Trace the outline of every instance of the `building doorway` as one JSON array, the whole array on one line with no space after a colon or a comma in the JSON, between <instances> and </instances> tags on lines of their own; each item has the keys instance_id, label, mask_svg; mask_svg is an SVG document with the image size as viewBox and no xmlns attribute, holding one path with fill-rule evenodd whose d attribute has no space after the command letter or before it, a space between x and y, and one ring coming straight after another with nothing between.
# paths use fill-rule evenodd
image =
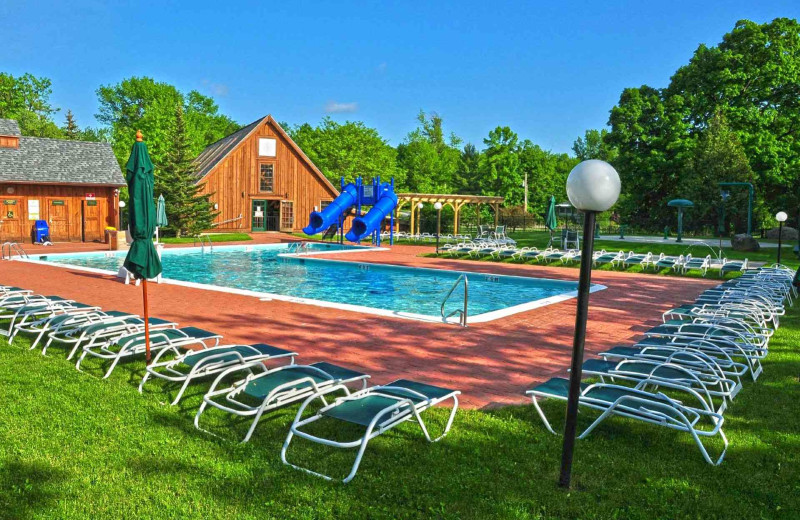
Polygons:
<instances>
[{"instance_id":1,"label":"building doorway","mask_svg":"<svg viewBox=\"0 0 800 520\"><path fill-rule=\"evenodd\" d=\"M83 242L92 241L100 241L102 237L100 208L97 200L83 200L81 209L82 213L82 224L81 237Z\"/></svg>"},{"instance_id":2,"label":"building doorway","mask_svg":"<svg viewBox=\"0 0 800 520\"><path fill-rule=\"evenodd\" d=\"M253 232L268 231L278 231L280 222L280 201L270 200L258 199L252 201L252 214L251 229Z\"/></svg>"},{"instance_id":3,"label":"building doorway","mask_svg":"<svg viewBox=\"0 0 800 520\"><path fill-rule=\"evenodd\" d=\"M52 240L70 241L70 234L69 203L68 199L49 199L47 206L49 227Z\"/></svg>"}]
</instances>

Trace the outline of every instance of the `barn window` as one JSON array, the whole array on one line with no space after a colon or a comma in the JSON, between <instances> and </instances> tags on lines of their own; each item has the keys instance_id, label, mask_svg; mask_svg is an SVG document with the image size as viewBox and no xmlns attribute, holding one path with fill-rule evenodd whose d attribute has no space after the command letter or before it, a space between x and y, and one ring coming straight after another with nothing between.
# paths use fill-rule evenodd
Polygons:
<instances>
[{"instance_id":1,"label":"barn window","mask_svg":"<svg viewBox=\"0 0 800 520\"><path fill-rule=\"evenodd\" d=\"M332 200L321 200L320 203L320 211L322 211L326 208L331 204Z\"/></svg>"},{"instance_id":2,"label":"barn window","mask_svg":"<svg viewBox=\"0 0 800 520\"><path fill-rule=\"evenodd\" d=\"M264 192L272 192L274 189L274 164L260 164L260 172L259 191Z\"/></svg>"},{"instance_id":3,"label":"barn window","mask_svg":"<svg viewBox=\"0 0 800 520\"><path fill-rule=\"evenodd\" d=\"M276 139L268 138L259 138L259 156L266 157L276 157Z\"/></svg>"},{"instance_id":4,"label":"barn window","mask_svg":"<svg viewBox=\"0 0 800 520\"><path fill-rule=\"evenodd\" d=\"M281 229L293 229L293 201L281 201Z\"/></svg>"}]
</instances>

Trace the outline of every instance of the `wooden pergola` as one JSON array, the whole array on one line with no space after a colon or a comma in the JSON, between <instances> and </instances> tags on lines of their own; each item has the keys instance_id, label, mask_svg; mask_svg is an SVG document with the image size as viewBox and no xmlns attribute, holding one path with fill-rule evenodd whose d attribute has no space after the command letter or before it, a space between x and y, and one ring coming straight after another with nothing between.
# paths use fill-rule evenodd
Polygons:
<instances>
[{"instance_id":1,"label":"wooden pergola","mask_svg":"<svg viewBox=\"0 0 800 520\"><path fill-rule=\"evenodd\" d=\"M400 210L404 205L409 204L411 213L410 230L413 232L415 228L415 216L416 218L416 229L419 230L419 212L417 209L417 203L430 204L441 203L443 207L448 206L452 207L454 211L454 234L458 234L458 220L462 207L468 204L475 204L477 213L479 214L481 204L487 204L492 207L494 214L494 223L497 227L499 215L499 207L504 201L504 197L494 196L460 195L454 194L433 194L411 193L401 193L397 194L398 202L396 209L398 215ZM395 219L396 231L399 231L399 219Z\"/></svg>"}]
</instances>

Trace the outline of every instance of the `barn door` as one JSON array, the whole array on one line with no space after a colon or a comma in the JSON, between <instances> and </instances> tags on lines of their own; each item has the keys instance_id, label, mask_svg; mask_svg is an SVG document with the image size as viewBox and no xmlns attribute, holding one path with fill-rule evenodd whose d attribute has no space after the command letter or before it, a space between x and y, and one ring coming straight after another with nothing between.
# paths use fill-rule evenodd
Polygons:
<instances>
[{"instance_id":1,"label":"barn door","mask_svg":"<svg viewBox=\"0 0 800 520\"><path fill-rule=\"evenodd\" d=\"M97 241L104 237L101 228L101 219L99 202L96 200L82 200L82 237L83 241Z\"/></svg>"},{"instance_id":2,"label":"barn door","mask_svg":"<svg viewBox=\"0 0 800 520\"><path fill-rule=\"evenodd\" d=\"M293 201L287 201L285 200L280 202L280 231L287 232L292 232L294 224L294 214Z\"/></svg>"},{"instance_id":3,"label":"barn door","mask_svg":"<svg viewBox=\"0 0 800 520\"><path fill-rule=\"evenodd\" d=\"M24 222L22 212L22 199L14 198L4 198L0 203L0 237L4 241L16 241L23 240L27 234L24 228Z\"/></svg>"},{"instance_id":4,"label":"barn door","mask_svg":"<svg viewBox=\"0 0 800 520\"><path fill-rule=\"evenodd\" d=\"M265 214L266 212L266 200L252 200L252 210L251 229L253 232L266 230L266 224L265 226L266 218Z\"/></svg>"},{"instance_id":5,"label":"barn door","mask_svg":"<svg viewBox=\"0 0 800 520\"><path fill-rule=\"evenodd\" d=\"M69 201L66 199L50 199L48 202L48 222L50 230L51 239L54 241L69 241L70 236L69 215Z\"/></svg>"}]
</instances>

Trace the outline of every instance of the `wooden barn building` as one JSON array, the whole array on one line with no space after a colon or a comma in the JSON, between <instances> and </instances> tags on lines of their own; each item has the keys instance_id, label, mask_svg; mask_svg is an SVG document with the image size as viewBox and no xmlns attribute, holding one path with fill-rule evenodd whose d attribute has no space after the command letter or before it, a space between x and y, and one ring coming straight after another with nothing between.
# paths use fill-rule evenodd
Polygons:
<instances>
[{"instance_id":1,"label":"wooden barn building","mask_svg":"<svg viewBox=\"0 0 800 520\"><path fill-rule=\"evenodd\" d=\"M107 143L89 142L21 136L18 124L13 120L0 118L0 241L31 241L34 220L46 220L49 224L51 239L55 241L88 241L105 240L105 227L117 225L119 187L126 184L111 146Z\"/></svg>"},{"instance_id":2,"label":"wooden barn building","mask_svg":"<svg viewBox=\"0 0 800 520\"><path fill-rule=\"evenodd\" d=\"M254 232L273 231L298 232L306 225L310 211L324 207L338 195L338 191L273 118L269 115L208 146L195 160L197 183L204 183L204 191L211 194L211 200L219 214L214 223L214 231L237 231Z\"/></svg>"}]
</instances>

